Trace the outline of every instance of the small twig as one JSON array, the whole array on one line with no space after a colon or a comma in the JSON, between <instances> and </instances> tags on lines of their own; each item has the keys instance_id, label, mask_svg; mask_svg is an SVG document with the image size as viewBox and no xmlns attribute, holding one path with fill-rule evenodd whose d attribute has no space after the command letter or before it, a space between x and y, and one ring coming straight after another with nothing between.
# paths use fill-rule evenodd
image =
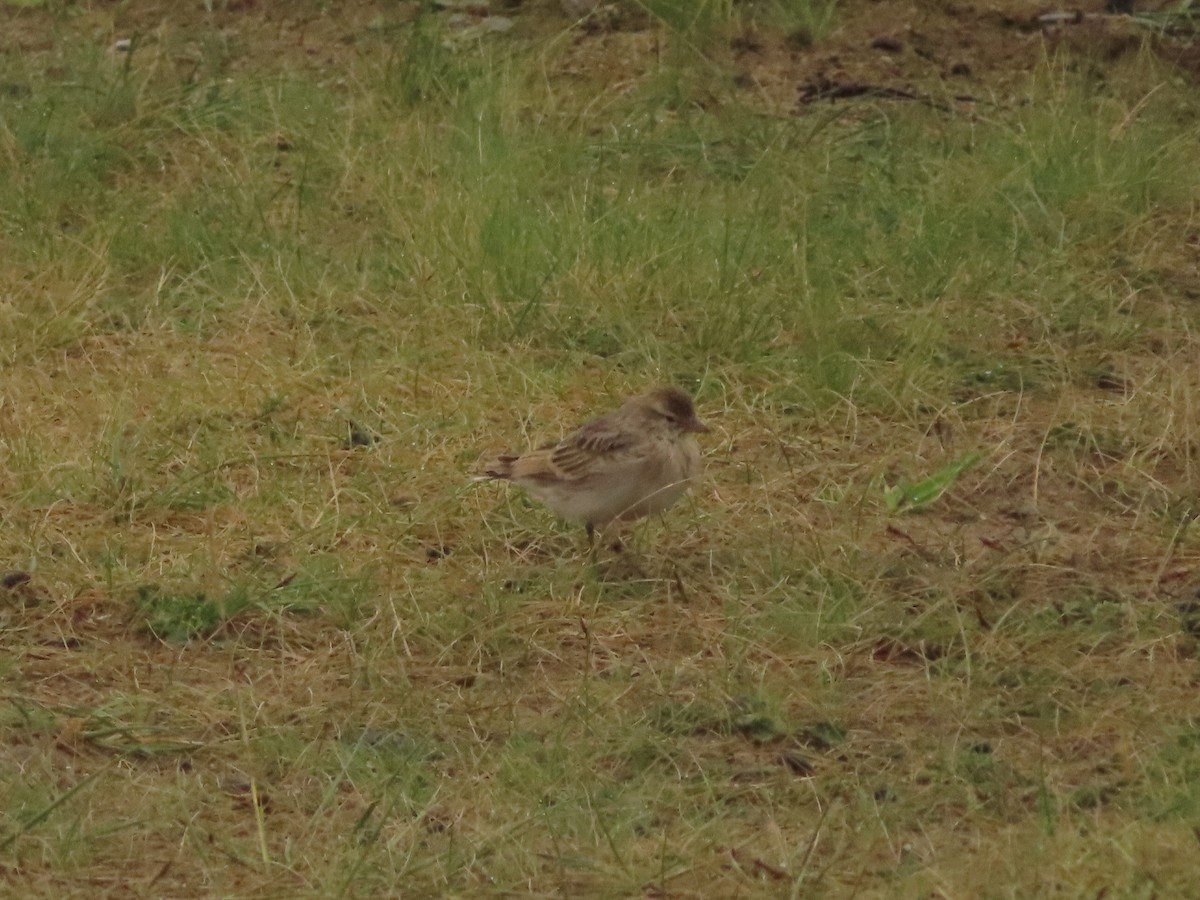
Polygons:
<instances>
[{"instance_id":1,"label":"small twig","mask_svg":"<svg viewBox=\"0 0 1200 900\"><path fill-rule=\"evenodd\" d=\"M935 557L930 551L918 542L911 536L892 524L888 524L886 528L887 533L905 540L921 558L927 561L934 561Z\"/></svg>"},{"instance_id":2,"label":"small twig","mask_svg":"<svg viewBox=\"0 0 1200 900\"><path fill-rule=\"evenodd\" d=\"M834 82L823 79L805 86L801 93L799 103L809 104L824 100L848 99L862 97L899 100L911 100L922 103L940 112L949 112L953 110L949 105L930 96L910 89L869 84L858 82ZM979 99L965 93L953 96L956 101L968 103L978 103Z\"/></svg>"},{"instance_id":3,"label":"small twig","mask_svg":"<svg viewBox=\"0 0 1200 900\"><path fill-rule=\"evenodd\" d=\"M730 848L730 854L733 860L744 869L755 869L766 874L776 880L786 880L791 878L790 874L783 868L770 864L759 858L747 856L736 848Z\"/></svg>"}]
</instances>

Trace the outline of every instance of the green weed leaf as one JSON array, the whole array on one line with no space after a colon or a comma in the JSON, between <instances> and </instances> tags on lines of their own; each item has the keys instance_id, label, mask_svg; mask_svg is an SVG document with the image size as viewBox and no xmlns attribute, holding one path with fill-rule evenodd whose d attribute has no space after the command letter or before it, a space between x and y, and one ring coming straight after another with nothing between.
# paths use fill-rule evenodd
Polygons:
<instances>
[{"instance_id":1,"label":"green weed leaf","mask_svg":"<svg viewBox=\"0 0 1200 900\"><path fill-rule=\"evenodd\" d=\"M927 478L912 484L901 482L893 486L885 486L884 497L889 512L897 513L925 506L933 502L965 471L979 461L981 454L977 451L971 451Z\"/></svg>"}]
</instances>

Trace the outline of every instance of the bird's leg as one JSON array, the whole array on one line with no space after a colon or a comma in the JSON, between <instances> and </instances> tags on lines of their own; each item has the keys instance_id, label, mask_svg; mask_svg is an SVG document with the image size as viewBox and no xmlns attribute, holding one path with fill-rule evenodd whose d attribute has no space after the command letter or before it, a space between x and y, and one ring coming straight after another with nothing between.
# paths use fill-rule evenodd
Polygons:
<instances>
[{"instance_id":1,"label":"bird's leg","mask_svg":"<svg viewBox=\"0 0 1200 900\"><path fill-rule=\"evenodd\" d=\"M586 522L585 527L589 543L589 552L594 556L597 550L596 537L596 529L593 523ZM618 536L608 545L608 549L615 553L620 553L624 551L624 544Z\"/></svg>"},{"instance_id":2,"label":"bird's leg","mask_svg":"<svg viewBox=\"0 0 1200 900\"><path fill-rule=\"evenodd\" d=\"M595 563L597 548L595 538L595 528L592 522L589 521L585 523L585 527L588 538L589 546L589 556L592 562Z\"/></svg>"}]
</instances>

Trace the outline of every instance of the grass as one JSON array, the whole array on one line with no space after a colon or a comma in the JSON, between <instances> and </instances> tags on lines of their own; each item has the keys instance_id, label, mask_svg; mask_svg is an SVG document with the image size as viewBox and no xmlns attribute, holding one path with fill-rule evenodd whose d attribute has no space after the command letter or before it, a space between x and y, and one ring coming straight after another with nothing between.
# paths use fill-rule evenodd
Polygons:
<instances>
[{"instance_id":1,"label":"grass","mask_svg":"<svg viewBox=\"0 0 1200 900\"><path fill-rule=\"evenodd\" d=\"M445 43L441 16L383 7L342 46L315 3L306 39L243 18L235 34L208 15L138 24L131 53L104 53L91 38L0 58L0 150L11 176L0 180L0 366L0 542L2 653L0 863L25 896L91 891L268 896L480 895L877 896L1185 895L1194 883L1200 749L1195 712L1196 317L1190 283L1199 182L1193 160L1195 94L1145 52L1113 63L1113 78L1047 56L1011 95L965 110L867 100L776 116L735 92L714 34L740 14L769 29L778 10L712 3L692 22L679 4L656 4L650 33L708 36L641 61L625 83L577 72L567 21L529 14L513 35ZM662 380L687 386L711 425L705 487L632 537L633 554L588 565L583 536L525 498L468 481L482 454L551 438L621 396ZM113 13L70 4L12 14L29 33L108 34ZM812 35L827 39L832 5L812 4Z\"/></svg>"}]
</instances>

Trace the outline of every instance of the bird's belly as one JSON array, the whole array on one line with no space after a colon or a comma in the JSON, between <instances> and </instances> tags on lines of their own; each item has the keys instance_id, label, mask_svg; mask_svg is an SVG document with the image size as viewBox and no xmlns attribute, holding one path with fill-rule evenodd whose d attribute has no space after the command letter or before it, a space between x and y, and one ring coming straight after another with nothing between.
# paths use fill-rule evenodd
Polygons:
<instances>
[{"instance_id":1,"label":"bird's belly","mask_svg":"<svg viewBox=\"0 0 1200 900\"><path fill-rule=\"evenodd\" d=\"M632 492L620 510L615 514L613 518L632 519L659 513L664 511L673 505L685 492L690 484L686 481L678 481L667 484L648 494L642 493L640 496Z\"/></svg>"},{"instance_id":2,"label":"bird's belly","mask_svg":"<svg viewBox=\"0 0 1200 900\"><path fill-rule=\"evenodd\" d=\"M616 519L631 519L662 512L675 503L688 487L687 481L669 481L659 484L647 484L643 479L634 477L600 484L580 485L527 484L527 488L532 495L563 518L600 524Z\"/></svg>"}]
</instances>

